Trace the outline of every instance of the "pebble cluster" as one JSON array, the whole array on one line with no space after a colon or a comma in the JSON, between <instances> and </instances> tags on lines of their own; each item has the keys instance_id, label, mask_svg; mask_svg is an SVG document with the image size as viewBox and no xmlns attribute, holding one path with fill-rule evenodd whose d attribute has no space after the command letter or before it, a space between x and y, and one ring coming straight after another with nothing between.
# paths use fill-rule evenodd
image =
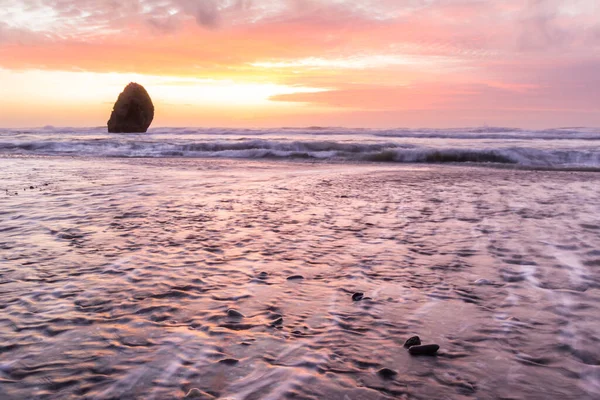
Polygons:
<instances>
[{"instance_id":1,"label":"pebble cluster","mask_svg":"<svg viewBox=\"0 0 600 400\"><path fill-rule=\"evenodd\" d=\"M33 185L23 188L23 191L39 189L37 190L42 191L44 186L45 187L49 186L49 184L48 183L44 183L44 184L36 186ZM10 196L18 196L19 192L18 191L14 191L7 188L5 188L5 195Z\"/></svg>"}]
</instances>

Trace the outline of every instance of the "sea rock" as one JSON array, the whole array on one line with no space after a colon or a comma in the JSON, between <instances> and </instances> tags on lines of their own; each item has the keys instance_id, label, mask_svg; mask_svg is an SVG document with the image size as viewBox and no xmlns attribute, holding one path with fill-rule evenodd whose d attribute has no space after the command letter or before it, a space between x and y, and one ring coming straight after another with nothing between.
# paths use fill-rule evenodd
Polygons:
<instances>
[{"instance_id":1,"label":"sea rock","mask_svg":"<svg viewBox=\"0 0 600 400\"><path fill-rule=\"evenodd\" d=\"M287 278L287 280L301 280L305 278L301 275L292 275Z\"/></svg>"},{"instance_id":2,"label":"sea rock","mask_svg":"<svg viewBox=\"0 0 600 400\"><path fill-rule=\"evenodd\" d=\"M434 344L431 344L427 345L419 345L411 346L409 349L409 353L412 355L435 355L439 349L439 345Z\"/></svg>"},{"instance_id":3,"label":"sea rock","mask_svg":"<svg viewBox=\"0 0 600 400\"><path fill-rule=\"evenodd\" d=\"M413 336L406 341L404 345L405 348L409 348L412 346L421 345L421 341L419 337L420 336Z\"/></svg>"},{"instance_id":4,"label":"sea rock","mask_svg":"<svg viewBox=\"0 0 600 400\"><path fill-rule=\"evenodd\" d=\"M359 301L363 299L364 295L364 293L359 292L352 294L352 300L355 301Z\"/></svg>"},{"instance_id":5,"label":"sea rock","mask_svg":"<svg viewBox=\"0 0 600 400\"><path fill-rule=\"evenodd\" d=\"M113 133L143 133L147 131L154 117L154 107L151 99L144 87L136 83L132 83L128 84L118 98L114 106L108 124L108 132Z\"/></svg>"}]
</instances>

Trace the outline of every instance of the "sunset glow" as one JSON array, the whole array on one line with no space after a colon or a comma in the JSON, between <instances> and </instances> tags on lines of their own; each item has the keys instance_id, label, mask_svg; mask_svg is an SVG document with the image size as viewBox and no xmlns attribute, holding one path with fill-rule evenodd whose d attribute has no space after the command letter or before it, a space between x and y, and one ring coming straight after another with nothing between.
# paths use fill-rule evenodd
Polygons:
<instances>
[{"instance_id":1,"label":"sunset glow","mask_svg":"<svg viewBox=\"0 0 600 400\"><path fill-rule=\"evenodd\" d=\"M87 126L104 125L114 100L125 85L133 80L144 85L157 105L156 126L238 126L331 125L378 127L407 126L459 126L488 124L533 127L576 125L600 126L600 4L594 0L561 1L557 0L506 1L466 0L404 1L296 0L163 0L97 1L3 0L0 9L0 127L37 126L49 124Z\"/></svg>"}]
</instances>

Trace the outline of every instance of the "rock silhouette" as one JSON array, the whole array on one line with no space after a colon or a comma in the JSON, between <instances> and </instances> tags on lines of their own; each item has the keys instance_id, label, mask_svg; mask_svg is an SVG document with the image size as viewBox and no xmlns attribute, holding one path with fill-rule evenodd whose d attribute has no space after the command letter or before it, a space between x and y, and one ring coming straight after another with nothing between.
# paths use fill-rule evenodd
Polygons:
<instances>
[{"instance_id":1,"label":"rock silhouette","mask_svg":"<svg viewBox=\"0 0 600 400\"><path fill-rule=\"evenodd\" d=\"M142 133L146 132L152 121L154 116L154 107L151 99L144 87L134 82L128 84L118 98L114 106L108 124L108 132L113 133Z\"/></svg>"}]
</instances>

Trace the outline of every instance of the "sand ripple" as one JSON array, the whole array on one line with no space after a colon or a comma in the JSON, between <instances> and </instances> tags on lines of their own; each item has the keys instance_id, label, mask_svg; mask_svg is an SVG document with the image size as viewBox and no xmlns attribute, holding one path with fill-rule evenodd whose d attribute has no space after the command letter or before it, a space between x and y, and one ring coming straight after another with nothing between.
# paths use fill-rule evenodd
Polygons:
<instances>
[{"instance_id":1,"label":"sand ripple","mask_svg":"<svg viewBox=\"0 0 600 400\"><path fill-rule=\"evenodd\" d=\"M594 173L521 171L441 166L433 167L185 160L143 160L0 158L0 272L0 391L6 399L68 399L183 398L192 387L217 398L256 399L263 398L344 399L433 398L591 399L600 397L600 309L600 175ZM437 358L411 357L401 344L413 334L442 347ZM383 367L398 373L387 380L376 373ZM364 292L364 300L352 301L354 292Z\"/></svg>"}]
</instances>

